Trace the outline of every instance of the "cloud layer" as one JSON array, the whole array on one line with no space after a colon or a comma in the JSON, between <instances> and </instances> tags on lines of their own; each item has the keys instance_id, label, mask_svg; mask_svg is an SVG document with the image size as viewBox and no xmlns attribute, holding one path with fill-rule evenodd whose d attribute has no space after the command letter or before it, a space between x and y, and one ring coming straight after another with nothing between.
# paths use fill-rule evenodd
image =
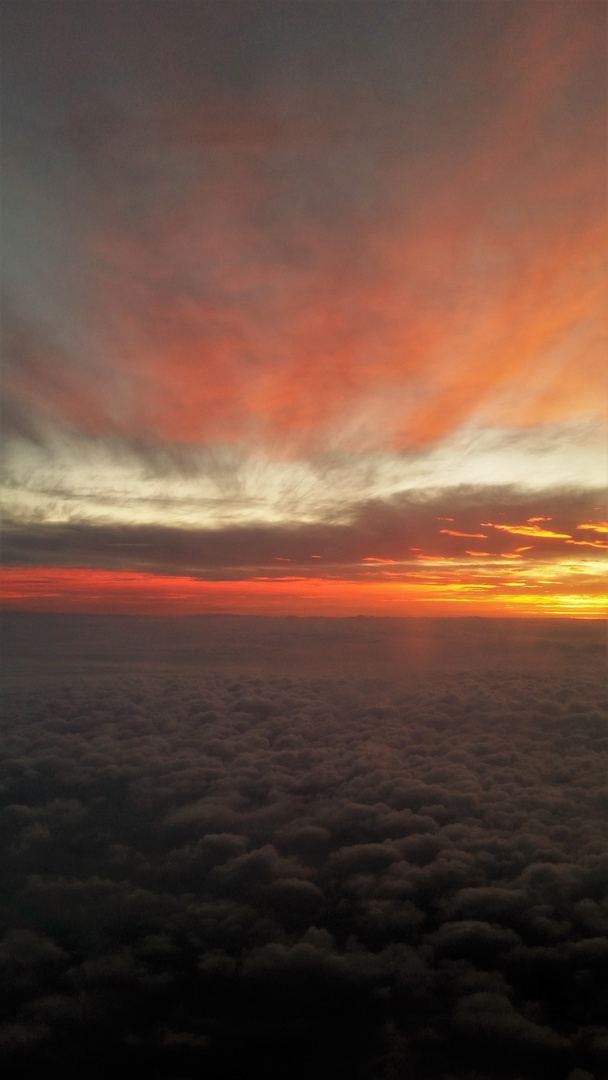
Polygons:
<instances>
[{"instance_id":1,"label":"cloud layer","mask_svg":"<svg viewBox=\"0 0 608 1080\"><path fill-rule=\"evenodd\" d=\"M94 1077L125 1066L163 1079L178 1075L243 1078L254 1069L272 1077L348 1074L361 1080L500 1078L600 1079L608 1067L605 1010L607 908L605 687L593 669L493 673L479 669L400 681L217 675L117 680L12 693L5 702L2 830L6 853L4 938L0 947L5 1021L0 1038L8 1062L18 1070L45 1070L57 1060L68 1073L84 1067Z\"/></svg>"}]
</instances>

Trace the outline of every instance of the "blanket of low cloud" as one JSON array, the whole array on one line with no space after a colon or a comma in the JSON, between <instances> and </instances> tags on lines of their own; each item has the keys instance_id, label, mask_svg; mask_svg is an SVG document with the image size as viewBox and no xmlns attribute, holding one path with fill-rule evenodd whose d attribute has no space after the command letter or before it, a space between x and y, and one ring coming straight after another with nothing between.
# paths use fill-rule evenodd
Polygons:
<instances>
[{"instance_id":1,"label":"blanket of low cloud","mask_svg":"<svg viewBox=\"0 0 608 1080\"><path fill-rule=\"evenodd\" d=\"M135 674L146 678L153 674L191 678L203 672L270 676L283 673L297 679L320 676L331 678L435 679L440 672L550 672L557 670L596 671L606 656L606 622L600 619L497 619L468 616L457 618L402 618L357 616L344 618L207 615L163 617L3 612L0 621L0 648L4 689L56 689L59 683L97 682Z\"/></svg>"},{"instance_id":2,"label":"blanket of low cloud","mask_svg":"<svg viewBox=\"0 0 608 1080\"><path fill-rule=\"evenodd\" d=\"M234 645L223 666L218 659L145 668L134 647L122 666L74 669L67 682L40 664L30 636L31 681L15 678L4 696L1 826L5 868L0 951L3 1014L0 1041L9 1076L43 1075L51 1068L68 1077L142 1074L161 1079L345 1076L366 1080L534 1080L599 1080L608 1074L606 998L608 909L606 692L597 650L600 625L553 622L520 649L529 662L514 663L513 625L484 620L435 621L433 664L394 664L389 677L372 677L373 659L394 620L256 620L258 635L275 665L254 662L250 621L231 619ZM303 653L298 672L278 646L280 628L304 644L307 632L330 657L354 649L360 671L325 673ZM472 635L495 642L463 662L445 643ZM74 638L86 636L86 619L79 620ZM507 663L497 662L501 632ZM106 631L121 620L97 621ZM115 635L114 657L125 642Z\"/></svg>"}]
</instances>

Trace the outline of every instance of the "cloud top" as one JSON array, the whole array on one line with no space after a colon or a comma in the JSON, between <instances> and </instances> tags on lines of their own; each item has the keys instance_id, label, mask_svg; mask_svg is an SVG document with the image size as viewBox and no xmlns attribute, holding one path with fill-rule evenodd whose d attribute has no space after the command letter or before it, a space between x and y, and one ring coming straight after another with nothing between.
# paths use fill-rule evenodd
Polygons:
<instances>
[{"instance_id":1,"label":"cloud top","mask_svg":"<svg viewBox=\"0 0 608 1080\"><path fill-rule=\"evenodd\" d=\"M6 927L0 947L4 992L0 1041L10 1066L43 1069L60 1054L66 1069L95 1052L94 1076L127 1064L166 1079L180 1069L241 1078L254 1066L279 1079L288 1063L296 1075L330 1075L338 1067L363 1080L405 1073L422 1078L518 1075L531 1080L541 1072L567 1079L602 1075L605 1065L606 870L605 693L597 670L463 672L393 681L223 674L136 677L16 693L7 696L0 821L7 857Z\"/></svg>"}]
</instances>

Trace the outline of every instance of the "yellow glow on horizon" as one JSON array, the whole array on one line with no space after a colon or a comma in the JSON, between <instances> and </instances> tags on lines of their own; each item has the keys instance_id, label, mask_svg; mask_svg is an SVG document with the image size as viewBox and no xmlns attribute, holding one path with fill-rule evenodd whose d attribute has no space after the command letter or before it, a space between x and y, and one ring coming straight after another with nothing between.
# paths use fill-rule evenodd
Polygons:
<instances>
[{"instance_id":1,"label":"yellow glow on horizon","mask_svg":"<svg viewBox=\"0 0 608 1080\"><path fill-rule=\"evenodd\" d=\"M274 579L208 581L188 576L76 568L12 567L4 569L3 607L8 610L173 615L199 614L225 611L239 614L348 616L357 614L386 615L391 604L390 614L399 615L434 613L448 616L455 606L467 605L470 614L502 617L510 613L532 617L575 615L582 618L597 618L608 614L605 595L566 592L534 593L537 582L465 581L454 580L360 581L331 578L286 577Z\"/></svg>"}]
</instances>

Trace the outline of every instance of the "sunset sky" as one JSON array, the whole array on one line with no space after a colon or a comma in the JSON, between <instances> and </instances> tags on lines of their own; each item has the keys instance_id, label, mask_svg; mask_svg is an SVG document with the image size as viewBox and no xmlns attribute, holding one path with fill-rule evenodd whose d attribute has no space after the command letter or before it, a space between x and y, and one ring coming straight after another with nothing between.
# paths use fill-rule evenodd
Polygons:
<instances>
[{"instance_id":1,"label":"sunset sky","mask_svg":"<svg viewBox=\"0 0 608 1080\"><path fill-rule=\"evenodd\" d=\"M606 407L606 5L598 1L488 2L145 0L5 0L3 53L3 605L10 610L163 613L604 616L608 541Z\"/></svg>"}]
</instances>

